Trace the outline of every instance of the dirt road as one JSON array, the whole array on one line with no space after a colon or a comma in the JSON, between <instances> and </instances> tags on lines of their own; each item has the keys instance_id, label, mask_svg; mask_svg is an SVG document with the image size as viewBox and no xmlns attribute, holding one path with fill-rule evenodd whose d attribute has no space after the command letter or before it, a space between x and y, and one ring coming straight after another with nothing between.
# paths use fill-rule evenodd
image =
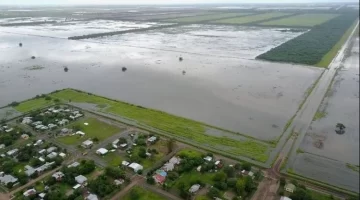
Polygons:
<instances>
[{"instance_id":1,"label":"dirt road","mask_svg":"<svg viewBox=\"0 0 360 200\"><path fill-rule=\"evenodd\" d=\"M136 175L131 179L131 183L128 185L123 189L110 199L113 200L120 200L121 198L122 197L130 191L132 187L133 187L138 184L140 184L144 182L145 182L145 178L141 177L143 176Z\"/></svg>"}]
</instances>

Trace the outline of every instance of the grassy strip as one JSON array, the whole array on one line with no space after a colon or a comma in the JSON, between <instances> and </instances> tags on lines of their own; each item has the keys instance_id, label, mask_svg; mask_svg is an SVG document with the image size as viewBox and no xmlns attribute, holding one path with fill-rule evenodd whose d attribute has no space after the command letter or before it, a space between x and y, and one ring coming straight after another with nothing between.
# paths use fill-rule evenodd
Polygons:
<instances>
[{"instance_id":1,"label":"grassy strip","mask_svg":"<svg viewBox=\"0 0 360 200\"><path fill-rule=\"evenodd\" d=\"M336 56L338 52L346 41L350 35L357 24L358 22L358 20L356 20L353 24L345 33L341 38L332 48L329 52L322 57L322 58L315 66L327 68L332 61L335 56Z\"/></svg>"},{"instance_id":2,"label":"grassy strip","mask_svg":"<svg viewBox=\"0 0 360 200\"><path fill-rule=\"evenodd\" d=\"M360 166L358 165L354 165L347 163L346 166L350 169L354 171L359 173L360 171Z\"/></svg>"},{"instance_id":3,"label":"grassy strip","mask_svg":"<svg viewBox=\"0 0 360 200\"><path fill-rule=\"evenodd\" d=\"M238 16L250 14L251 13L221 13L217 14L214 14L198 16L193 16L177 18L168 20L164 20L164 21L171 22L182 22L180 23L187 22L198 22L211 20L215 20L223 18L237 17Z\"/></svg>"},{"instance_id":4,"label":"grassy strip","mask_svg":"<svg viewBox=\"0 0 360 200\"><path fill-rule=\"evenodd\" d=\"M283 16L290 15L290 13L272 12L274 13L267 13L255 15L251 15L249 16L232 18L219 20L213 21L213 23L217 23L232 24L244 24L259 21Z\"/></svg>"},{"instance_id":5,"label":"grassy strip","mask_svg":"<svg viewBox=\"0 0 360 200\"><path fill-rule=\"evenodd\" d=\"M314 191L310 189L309 189L312 199L317 200L341 200L338 198L333 197L330 195L328 195Z\"/></svg>"},{"instance_id":6,"label":"grassy strip","mask_svg":"<svg viewBox=\"0 0 360 200\"><path fill-rule=\"evenodd\" d=\"M135 186L121 199L126 200L133 200L136 196L136 200L167 200L167 198L165 198L157 194L143 188L139 186Z\"/></svg>"},{"instance_id":7,"label":"grassy strip","mask_svg":"<svg viewBox=\"0 0 360 200\"><path fill-rule=\"evenodd\" d=\"M167 113L138 106L118 101L107 99L106 98L78 91L67 89L51 94L55 98L61 99L65 101L89 103L98 104L96 105L106 104L110 106L104 111L109 113L135 120L139 123L164 131L174 134L179 137L185 138L196 143L205 144L214 148L222 149L226 152L236 155L243 155L262 162L265 162L268 158L267 150L268 146L251 139L241 141L237 141L229 138L210 136L205 134L205 124L173 115Z\"/></svg>"},{"instance_id":8,"label":"grassy strip","mask_svg":"<svg viewBox=\"0 0 360 200\"><path fill-rule=\"evenodd\" d=\"M296 173L291 169L286 173L281 173L291 178L299 180L310 183L314 185L326 188L330 190L335 191L352 196L354 196L354 197L358 195L357 193L353 192L343 188L335 186L319 181L318 181L314 179L308 178L304 176L300 175Z\"/></svg>"},{"instance_id":9,"label":"grassy strip","mask_svg":"<svg viewBox=\"0 0 360 200\"><path fill-rule=\"evenodd\" d=\"M262 23L259 24L262 25L271 25L290 26L300 26L309 27L321 24L335 17L340 16L336 14L301 14L303 15L298 15L280 19L270 21Z\"/></svg>"},{"instance_id":10,"label":"grassy strip","mask_svg":"<svg viewBox=\"0 0 360 200\"><path fill-rule=\"evenodd\" d=\"M314 116L313 121L315 121L323 118L326 117L327 113L328 112L325 112L317 111Z\"/></svg>"},{"instance_id":11,"label":"grassy strip","mask_svg":"<svg viewBox=\"0 0 360 200\"><path fill-rule=\"evenodd\" d=\"M54 104L54 102L50 100L45 100L45 98L37 98L22 102L18 105L14 107L14 109L20 112L24 112L22 113L28 112L30 111L39 109L44 107L47 106Z\"/></svg>"}]
</instances>

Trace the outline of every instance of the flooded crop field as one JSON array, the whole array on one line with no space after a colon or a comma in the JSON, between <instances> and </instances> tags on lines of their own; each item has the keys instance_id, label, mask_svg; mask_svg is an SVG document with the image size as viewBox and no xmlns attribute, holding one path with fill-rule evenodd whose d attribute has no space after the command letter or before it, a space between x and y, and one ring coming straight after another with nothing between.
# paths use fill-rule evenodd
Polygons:
<instances>
[{"instance_id":1,"label":"flooded crop field","mask_svg":"<svg viewBox=\"0 0 360 200\"><path fill-rule=\"evenodd\" d=\"M322 69L297 65L272 63L253 60L257 53L262 52L295 36L293 33L285 33L270 29L251 28L247 31L240 29L231 34L231 28L218 28L200 27L195 32L196 25L174 30L157 31L141 34L125 34L123 39L119 36L96 39L92 41L72 41L63 39L31 36L6 33L0 33L0 74L1 78L0 87L2 96L0 105L5 105L15 100L22 100L58 89L69 87L79 89L144 106L157 109L265 140L273 140L280 136L287 121L293 116L302 100L306 91L321 73ZM242 37L243 45L238 44L227 47L231 39L235 40ZM257 40L253 34L262 35L265 39ZM121 67L127 67L128 71L122 72ZM185 59L181 62L178 60L180 55ZM64 73L64 66L68 67L69 71ZM180 35L188 29L189 34ZM23 42L23 48L18 46L19 42ZM197 55L201 50L204 55ZM200 43L193 43L196 39ZM30 59L33 55L37 59ZM175 36L180 38L172 40ZM170 42L171 46L165 47Z\"/></svg>"},{"instance_id":2,"label":"flooded crop field","mask_svg":"<svg viewBox=\"0 0 360 200\"><path fill-rule=\"evenodd\" d=\"M253 59L258 55L263 53L303 33L304 32L299 32L295 33L291 32L281 32L282 29L274 28L247 27L237 26L210 25L200 24L195 24L178 27L167 28L139 33L130 33L108 37L88 39L88 41L100 42L107 44L117 44L125 46L133 46L166 50L171 51L209 55L249 59Z\"/></svg>"},{"instance_id":3,"label":"flooded crop field","mask_svg":"<svg viewBox=\"0 0 360 200\"><path fill-rule=\"evenodd\" d=\"M352 190L359 191L359 173L353 171L348 165L359 166L359 72L359 37L353 40L353 46L348 56L339 70L327 95L319 109L318 113L323 113L320 117L313 122L307 134L302 143L300 148L307 153L298 155L293 167L296 172L303 175L339 185ZM343 123L346 128L344 134L336 134L335 129L336 123ZM313 154L311 157L316 157L316 162L312 159L308 159L309 155L308 153ZM329 162L337 164L324 164ZM339 169L343 173L339 173ZM316 173L322 171L322 173Z\"/></svg>"}]
</instances>

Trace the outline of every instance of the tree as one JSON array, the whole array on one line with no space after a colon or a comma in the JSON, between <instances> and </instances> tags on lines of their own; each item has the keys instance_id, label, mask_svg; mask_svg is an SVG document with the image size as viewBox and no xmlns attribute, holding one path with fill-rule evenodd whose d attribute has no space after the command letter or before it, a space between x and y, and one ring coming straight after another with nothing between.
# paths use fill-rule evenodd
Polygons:
<instances>
[{"instance_id":1,"label":"tree","mask_svg":"<svg viewBox=\"0 0 360 200\"><path fill-rule=\"evenodd\" d=\"M99 143L99 139L96 137L94 137L93 140L93 142L97 143L98 141Z\"/></svg>"},{"instance_id":2,"label":"tree","mask_svg":"<svg viewBox=\"0 0 360 200\"><path fill-rule=\"evenodd\" d=\"M117 179L120 178L124 179L125 177L125 173L122 169L115 167L106 167L105 170L105 174L110 177Z\"/></svg>"},{"instance_id":3,"label":"tree","mask_svg":"<svg viewBox=\"0 0 360 200\"><path fill-rule=\"evenodd\" d=\"M251 164L246 162L244 162L244 164L243 162L241 166L242 168L242 169L247 171L251 171Z\"/></svg>"},{"instance_id":4,"label":"tree","mask_svg":"<svg viewBox=\"0 0 360 200\"><path fill-rule=\"evenodd\" d=\"M123 144L127 143L127 141L124 137L120 137L119 140L119 144Z\"/></svg>"},{"instance_id":5,"label":"tree","mask_svg":"<svg viewBox=\"0 0 360 200\"><path fill-rule=\"evenodd\" d=\"M286 182L286 181L284 177L281 177L280 180L280 186L285 186Z\"/></svg>"},{"instance_id":6,"label":"tree","mask_svg":"<svg viewBox=\"0 0 360 200\"><path fill-rule=\"evenodd\" d=\"M179 174L173 171L169 172L168 171L167 177L168 179L173 181L177 179L179 176Z\"/></svg>"},{"instance_id":7,"label":"tree","mask_svg":"<svg viewBox=\"0 0 360 200\"><path fill-rule=\"evenodd\" d=\"M237 183L236 184L236 192L237 194L242 196L243 194L244 196L245 188L245 183L244 179L238 179Z\"/></svg>"},{"instance_id":8,"label":"tree","mask_svg":"<svg viewBox=\"0 0 360 200\"><path fill-rule=\"evenodd\" d=\"M147 157L146 153L146 149L144 147L140 147L139 149L138 156L142 158L146 158Z\"/></svg>"},{"instance_id":9,"label":"tree","mask_svg":"<svg viewBox=\"0 0 360 200\"><path fill-rule=\"evenodd\" d=\"M167 142L167 144L168 154L172 152L173 151L174 143L175 145L175 140L172 138L170 138Z\"/></svg>"},{"instance_id":10,"label":"tree","mask_svg":"<svg viewBox=\"0 0 360 200\"><path fill-rule=\"evenodd\" d=\"M241 169L241 164L240 163L236 163L234 166L235 169L237 170Z\"/></svg>"},{"instance_id":11,"label":"tree","mask_svg":"<svg viewBox=\"0 0 360 200\"><path fill-rule=\"evenodd\" d=\"M227 180L227 174L226 176L225 172L219 171L221 172L216 173L213 179L214 181L221 182L225 182L226 178Z\"/></svg>"},{"instance_id":12,"label":"tree","mask_svg":"<svg viewBox=\"0 0 360 200\"><path fill-rule=\"evenodd\" d=\"M312 198L311 194L310 194L305 190L301 188L297 188L294 193L290 195L290 198L293 200L312 200Z\"/></svg>"},{"instance_id":13,"label":"tree","mask_svg":"<svg viewBox=\"0 0 360 200\"><path fill-rule=\"evenodd\" d=\"M234 167L226 166L225 165L224 169L223 169L227 176L228 177L234 177L235 175L235 171Z\"/></svg>"},{"instance_id":14,"label":"tree","mask_svg":"<svg viewBox=\"0 0 360 200\"><path fill-rule=\"evenodd\" d=\"M153 177L151 176L147 176L146 180L148 184L154 185L155 183L155 181Z\"/></svg>"},{"instance_id":15,"label":"tree","mask_svg":"<svg viewBox=\"0 0 360 200\"><path fill-rule=\"evenodd\" d=\"M48 101L52 99L50 96L46 96L45 99L46 100Z\"/></svg>"},{"instance_id":16,"label":"tree","mask_svg":"<svg viewBox=\"0 0 360 200\"><path fill-rule=\"evenodd\" d=\"M227 184L228 188L235 188L237 181L237 179L235 178L231 178L227 179Z\"/></svg>"},{"instance_id":17,"label":"tree","mask_svg":"<svg viewBox=\"0 0 360 200\"><path fill-rule=\"evenodd\" d=\"M217 188L213 187L211 188L210 188L209 192L206 194L212 199L214 199L216 197L220 197L221 195L221 193Z\"/></svg>"},{"instance_id":18,"label":"tree","mask_svg":"<svg viewBox=\"0 0 360 200\"><path fill-rule=\"evenodd\" d=\"M54 99L55 104L56 103L59 103L61 101L58 99Z\"/></svg>"},{"instance_id":19,"label":"tree","mask_svg":"<svg viewBox=\"0 0 360 200\"><path fill-rule=\"evenodd\" d=\"M135 200L136 200L140 199L140 195L141 196L137 190L135 189L133 189L131 190L129 196L130 194L130 199Z\"/></svg>"},{"instance_id":20,"label":"tree","mask_svg":"<svg viewBox=\"0 0 360 200\"><path fill-rule=\"evenodd\" d=\"M215 182L214 184L214 188L215 187L220 190L224 191L227 190L228 187L227 186L226 182Z\"/></svg>"},{"instance_id":21,"label":"tree","mask_svg":"<svg viewBox=\"0 0 360 200\"><path fill-rule=\"evenodd\" d=\"M247 176L243 179L245 179L245 190L247 193L251 193L256 187L255 188L255 183L253 181L251 177Z\"/></svg>"}]
</instances>

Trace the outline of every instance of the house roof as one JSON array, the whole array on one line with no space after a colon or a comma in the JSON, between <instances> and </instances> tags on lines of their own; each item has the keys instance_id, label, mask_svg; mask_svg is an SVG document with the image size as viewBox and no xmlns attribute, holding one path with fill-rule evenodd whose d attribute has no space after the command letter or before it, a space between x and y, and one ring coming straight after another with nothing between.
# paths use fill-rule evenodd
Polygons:
<instances>
[{"instance_id":1,"label":"house roof","mask_svg":"<svg viewBox=\"0 0 360 200\"><path fill-rule=\"evenodd\" d=\"M161 184L165 182L166 179L167 178L158 174L155 174L153 177L156 182Z\"/></svg>"},{"instance_id":2,"label":"house roof","mask_svg":"<svg viewBox=\"0 0 360 200\"><path fill-rule=\"evenodd\" d=\"M76 184L73 188L75 190L79 188L80 187L82 186L80 184Z\"/></svg>"},{"instance_id":3,"label":"house roof","mask_svg":"<svg viewBox=\"0 0 360 200\"><path fill-rule=\"evenodd\" d=\"M293 184L289 183L285 185L285 187L286 189L295 190L296 188L297 187Z\"/></svg>"},{"instance_id":4,"label":"house roof","mask_svg":"<svg viewBox=\"0 0 360 200\"><path fill-rule=\"evenodd\" d=\"M130 163L126 161L122 161L122 165L127 166L130 164Z\"/></svg>"},{"instance_id":5,"label":"house roof","mask_svg":"<svg viewBox=\"0 0 360 200\"><path fill-rule=\"evenodd\" d=\"M282 200L293 200L288 197L284 196L283 196L279 199Z\"/></svg>"},{"instance_id":6,"label":"house roof","mask_svg":"<svg viewBox=\"0 0 360 200\"><path fill-rule=\"evenodd\" d=\"M77 131L76 134L83 135L85 135L85 133L81 131Z\"/></svg>"},{"instance_id":7,"label":"house roof","mask_svg":"<svg viewBox=\"0 0 360 200\"><path fill-rule=\"evenodd\" d=\"M79 166L81 164L79 162L75 162L73 163L69 165L68 164L68 168L75 167Z\"/></svg>"},{"instance_id":8,"label":"house roof","mask_svg":"<svg viewBox=\"0 0 360 200\"><path fill-rule=\"evenodd\" d=\"M175 164L179 164L181 160L180 158L176 157L172 157L169 161L169 163L171 163L175 165Z\"/></svg>"},{"instance_id":9,"label":"house roof","mask_svg":"<svg viewBox=\"0 0 360 200\"><path fill-rule=\"evenodd\" d=\"M189 192L193 193L198 191L200 189L200 185L199 184L195 184L194 186L193 184L189 190Z\"/></svg>"},{"instance_id":10,"label":"house roof","mask_svg":"<svg viewBox=\"0 0 360 200\"><path fill-rule=\"evenodd\" d=\"M104 148L101 148L97 150L96 153L101 154L105 154L109 151L108 150Z\"/></svg>"},{"instance_id":11,"label":"house roof","mask_svg":"<svg viewBox=\"0 0 360 200\"><path fill-rule=\"evenodd\" d=\"M167 176L167 172L164 172L166 171L159 169L161 170L156 170L156 174L160 175L161 176L166 177Z\"/></svg>"},{"instance_id":12,"label":"house roof","mask_svg":"<svg viewBox=\"0 0 360 200\"><path fill-rule=\"evenodd\" d=\"M98 197L94 194L89 194L86 198L86 200L98 200Z\"/></svg>"},{"instance_id":13,"label":"house roof","mask_svg":"<svg viewBox=\"0 0 360 200\"><path fill-rule=\"evenodd\" d=\"M29 196L33 194L36 194L36 190L34 189L30 189L26 191L22 194L25 196Z\"/></svg>"},{"instance_id":14,"label":"house roof","mask_svg":"<svg viewBox=\"0 0 360 200\"><path fill-rule=\"evenodd\" d=\"M207 156L203 159L210 162L212 159L212 157L208 156Z\"/></svg>"},{"instance_id":15,"label":"house roof","mask_svg":"<svg viewBox=\"0 0 360 200\"><path fill-rule=\"evenodd\" d=\"M88 146L93 144L93 141L89 140L84 141L82 144Z\"/></svg>"},{"instance_id":16,"label":"house roof","mask_svg":"<svg viewBox=\"0 0 360 200\"><path fill-rule=\"evenodd\" d=\"M136 172L143 169L143 166L137 163L132 163L128 166L131 168Z\"/></svg>"},{"instance_id":17,"label":"house roof","mask_svg":"<svg viewBox=\"0 0 360 200\"><path fill-rule=\"evenodd\" d=\"M75 177L75 181L80 184L82 184L87 181L87 178L85 176L81 175Z\"/></svg>"},{"instance_id":18,"label":"house roof","mask_svg":"<svg viewBox=\"0 0 360 200\"><path fill-rule=\"evenodd\" d=\"M5 175L0 177L0 182L6 185L9 183L14 183L18 181L19 180L11 175Z\"/></svg>"},{"instance_id":19,"label":"house roof","mask_svg":"<svg viewBox=\"0 0 360 200\"><path fill-rule=\"evenodd\" d=\"M174 164L172 163L165 163L163 167L164 170L167 171L172 171L174 168Z\"/></svg>"},{"instance_id":20,"label":"house roof","mask_svg":"<svg viewBox=\"0 0 360 200\"><path fill-rule=\"evenodd\" d=\"M62 172L57 172L53 174L52 177L57 178L55 179L60 178L61 178L65 176Z\"/></svg>"}]
</instances>

